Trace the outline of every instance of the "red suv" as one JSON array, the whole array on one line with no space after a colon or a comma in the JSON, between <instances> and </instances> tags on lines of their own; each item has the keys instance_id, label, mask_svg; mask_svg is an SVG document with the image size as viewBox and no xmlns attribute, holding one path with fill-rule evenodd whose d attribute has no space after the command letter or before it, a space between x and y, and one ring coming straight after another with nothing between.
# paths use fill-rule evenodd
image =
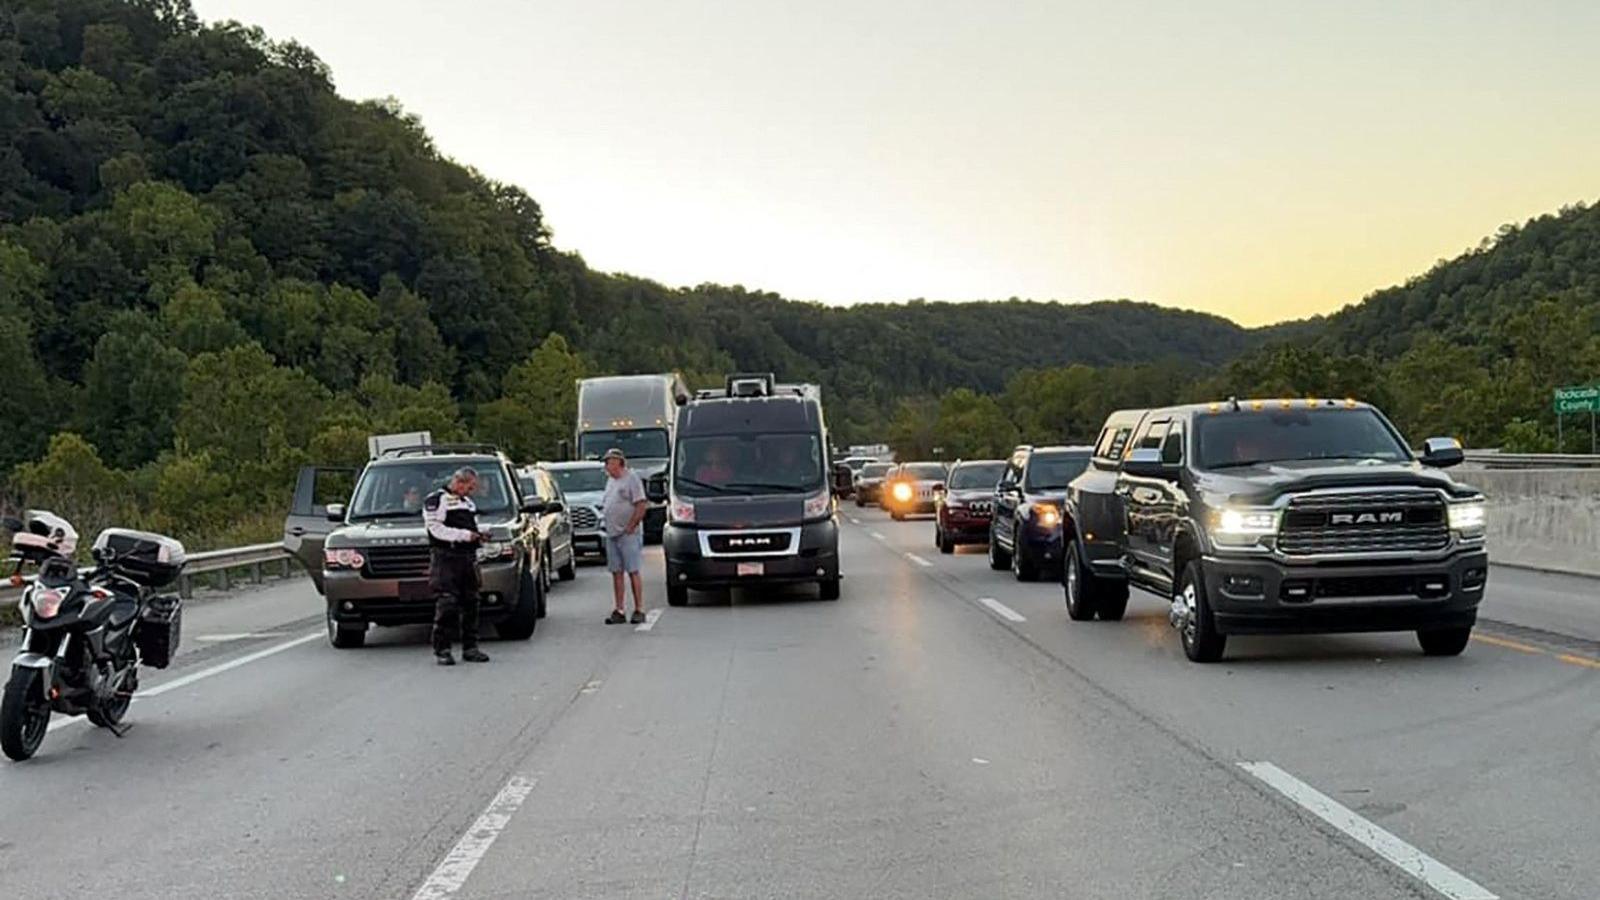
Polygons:
<instances>
[{"instance_id":1,"label":"red suv","mask_svg":"<svg viewBox=\"0 0 1600 900\"><path fill-rule=\"evenodd\" d=\"M950 471L945 490L938 498L936 507L935 542L941 553L953 553L957 544L987 544L992 516L995 488L1006 467L1005 460L972 460L957 462Z\"/></svg>"}]
</instances>

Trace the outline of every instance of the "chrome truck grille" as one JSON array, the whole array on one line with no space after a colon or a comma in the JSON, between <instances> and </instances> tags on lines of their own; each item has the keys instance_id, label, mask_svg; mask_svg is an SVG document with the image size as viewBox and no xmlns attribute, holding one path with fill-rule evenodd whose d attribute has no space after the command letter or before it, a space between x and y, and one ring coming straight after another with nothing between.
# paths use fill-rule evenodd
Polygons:
<instances>
[{"instance_id":1,"label":"chrome truck grille","mask_svg":"<svg viewBox=\"0 0 1600 900\"><path fill-rule=\"evenodd\" d=\"M1408 553L1437 551L1447 546L1450 540L1444 503L1438 493L1425 490L1310 494L1292 498L1285 511L1277 542L1278 550L1286 555L1299 556L1376 553Z\"/></svg>"},{"instance_id":2,"label":"chrome truck grille","mask_svg":"<svg viewBox=\"0 0 1600 900\"><path fill-rule=\"evenodd\" d=\"M570 509L570 521L573 528L579 531L587 531L596 529L599 524L599 514L593 507L583 506L576 506Z\"/></svg>"}]
</instances>

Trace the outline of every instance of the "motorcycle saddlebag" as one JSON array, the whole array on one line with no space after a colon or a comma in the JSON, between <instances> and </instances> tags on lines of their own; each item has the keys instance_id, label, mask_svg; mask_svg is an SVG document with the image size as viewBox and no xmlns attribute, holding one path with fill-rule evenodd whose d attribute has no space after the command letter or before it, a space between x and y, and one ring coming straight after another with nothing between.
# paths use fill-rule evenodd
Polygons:
<instances>
[{"instance_id":1,"label":"motorcycle saddlebag","mask_svg":"<svg viewBox=\"0 0 1600 900\"><path fill-rule=\"evenodd\" d=\"M181 599L176 596L155 596L148 601L135 628L134 637L143 665L159 669L166 668L177 651L181 632Z\"/></svg>"}]
</instances>

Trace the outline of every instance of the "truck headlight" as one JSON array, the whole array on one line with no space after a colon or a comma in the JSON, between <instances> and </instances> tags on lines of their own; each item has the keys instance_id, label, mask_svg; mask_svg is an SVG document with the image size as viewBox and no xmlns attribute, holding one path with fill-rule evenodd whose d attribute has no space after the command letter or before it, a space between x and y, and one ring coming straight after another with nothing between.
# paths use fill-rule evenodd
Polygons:
<instances>
[{"instance_id":1,"label":"truck headlight","mask_svg":"<svg viewBox=\"0 0 1600 900\"><path fill-rule=\"evenodd\" d=\"M832 510L833 498L831 492L824 491L807 498L804 503L803 516L808 519L819 518L829 515Z\"/></svg>"},{"instance_id":2,"label":"truck headlight","mask_svg":"<svg viewBox=\"0 0 1600 900\"><path fill-rule=\"evenodd\" d=\"M1482 500L1461 501L1448 504L1448 523L1450 528L1464 536L1471 537L1483 536L1486 526L1486 503Z\"/></svg>"},{"instance_id":3,"label":"truck headlight","mask_svg":"<svg viewBox=\"0 0 1600 900\"><path fill-rule=\"evenodd\" d=\"M1239 507L1223 509L1217 513L1213 522L1213 537L1218 543L1238 546L1256 544L1261 537L1273 535L1278 531L1280 511L1276 509Z\"/></svg>"},{"instance_id":4,"label":"truck headlight","mask_svg":"<svg viewBox=\"0 0 1600 900\"><path fill-rule=\"evenodd\" d=\"M477 557L480 562L487 562L510 558L515 555L515 545L509 542L495 541L489 541L480 545L477 551Z\"/></svg>"}]
</instances>

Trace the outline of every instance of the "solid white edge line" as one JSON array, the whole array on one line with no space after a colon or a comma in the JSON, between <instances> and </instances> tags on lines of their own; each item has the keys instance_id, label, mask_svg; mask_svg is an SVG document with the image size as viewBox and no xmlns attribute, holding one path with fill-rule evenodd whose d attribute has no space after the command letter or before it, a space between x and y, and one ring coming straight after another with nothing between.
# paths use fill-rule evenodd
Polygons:
<instances>
[{"instance_id":1,"label":"solid white edge line","mask_svg":"<svg viewBox=\"0 0 1600 900\"><path fill-rule=\"evenodd\" d=\"M911 561L922 567L930 567L934 564L922 557L914 553L909 553L909 552L904 555Z\"/></svg>"},{"instance_id":2,"label":"solid white edge line","mask_svg":"<svg viewBox=\"0 0 1600 900\"><path fill-rule=\"evenodd\" d=\"M661 608L656 608L649 610L646 614L646 621L634 627L636 632L647 632L651 631L664 612Z\"/></svg>"},{"instance_id":3,"label":"solid white edge line","mask_svg":"<svg viewBox=\"0 0 1600 900\"><path fill-rule=\"evenodd\" d=\"M438 900L452 895L461 889L535 786L537 779L518 774L511 777L471 826L462 836L413 895L413 900Z\"/></svg>"},{"instance_id":4,"label":"solid white edge line","mask_svg":"<svg viewBox=\"0 0 1600 900\"><path fill-rule=\"evenodd\" d=\"M213 676L295 647L324 636L325 631L319 630L298 638L257 651L227 662L198 671L147 689L136 691L135 701L152 698ZM82 722L88 722L85 716L55 717L47 727L47 733Z\"/></svg>"},{"instance_id":5,"label":"solid white edge line","mask_svg":"<svg viewBox=\"0 0 1600 900\"><path fill-rule=\"evenodd\" d=\"M1498 896L1293 776L1270 762L1238 762L1240 767L1308 811L1439 893L1452 900L1498 900Z\"/></svg>"},{"instance_id":6,"label":"solid white edge line","mask_svg":"<svg viewBox=\"0 0 1600 900\"><path fill-rule=\"evenodd\" d=\"M325 631L320 629L299 637L175 679L150 688L138 691L137 696L143 698L152 698L186 686L205 679L296 647L325 636Z\"/></svg>"},{"instance_id":7,"label":"solid white edge line","mask_svg":"<svg viewBox=\"0 0 1600 900\"><path fill-rule=\"evenodd\" d=\"M885 541L885 536L881 533L877 531L871 531L869 533L871 537L877 540L881 541Z\"/></svg>"},{"instance_id":8,"label":"solid white edge line","mask_svg":"<svg viewBox=\"0 0 1600 900\"><path fill-rule=\"evenodd\" d=\"M1026 621L1024 616L1002 603L990 597L979 597L976 601L1000 617L1009 621L1016 622Z\"/></svg>"}]
</instances>

